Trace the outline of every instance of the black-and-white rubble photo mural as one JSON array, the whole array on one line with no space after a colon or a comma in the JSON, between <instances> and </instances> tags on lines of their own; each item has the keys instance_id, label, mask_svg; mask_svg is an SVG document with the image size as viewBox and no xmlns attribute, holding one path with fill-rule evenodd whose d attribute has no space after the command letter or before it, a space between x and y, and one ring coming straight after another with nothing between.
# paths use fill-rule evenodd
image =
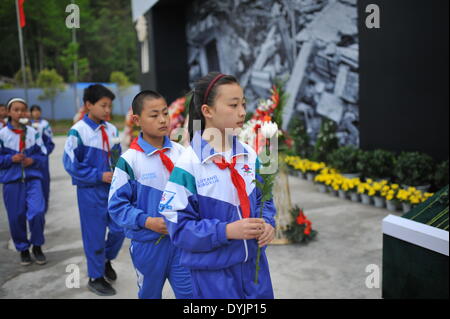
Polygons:
<instances>
[{"instance_id":1,"label":"black-and-white rubble photo mural","mask_svg":"<svg viewBox=\"0 0 450 319\"><path fill-rule=\"evenodd\" d=\"M210 71L218 71L237 76L246 94L250 112L254 109L259 99L266 98L270 95L270 89L275 79L286 80L285 89L289 96L283 120L284 129L292 117L299 116L304 119L312 144L316 140L323 118L328 118L334 121L338 127L337 135L341 145L352 145L359 146L358 75L358 40L356 0L235 0L231 1L215 0L196 0L188 8L186 32L188 45L189 80L191 84L200 77Z\"/></svg>"}]
</instances>

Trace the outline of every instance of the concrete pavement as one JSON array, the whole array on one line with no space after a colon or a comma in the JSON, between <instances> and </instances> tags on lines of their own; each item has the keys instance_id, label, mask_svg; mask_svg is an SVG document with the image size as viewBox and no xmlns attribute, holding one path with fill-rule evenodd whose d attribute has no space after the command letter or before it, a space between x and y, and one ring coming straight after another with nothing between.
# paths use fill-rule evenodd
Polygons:
<instances>
[{"instance_id":1,"label":"concrete pavement","mask_svg":"<svg viewBox=\"0 0 450 319\"><path fill-rule=\"evenodd\" d=\"M381 298L381 288L367 288L365 283L367 278L366 267L371 264L379 266L381 275L381 255L382 243L381 222L389 211L347 201L318 192L312 183L295 177L289 177L293 203L303 207L306 215L313 223L313 228L319 232L317 239L306 245L270 245L267 250L276 298ZM61 165L65 137L55 137L56 147L50 158L50 163L52 179L49 210L46 217L46 243L43 248L49 262L43 266L33 265L26 267L20 266L18 253L12 249L12 245L9 240L9 231L2 197L0 201L0 298L101 298L87 290L86 264L83 250L75 188L71 184L70 178ZM118 279L114 286L118 293L114 298L137 298L136 276L128 252L129 240L126 240L118 258L112 263L118 274ZM65 283L74 277L70 265L77 265L80 270L80 288L67 288ZM163 298L175 298L167 283L163 293Z\"/></svg>"}]
</instances>

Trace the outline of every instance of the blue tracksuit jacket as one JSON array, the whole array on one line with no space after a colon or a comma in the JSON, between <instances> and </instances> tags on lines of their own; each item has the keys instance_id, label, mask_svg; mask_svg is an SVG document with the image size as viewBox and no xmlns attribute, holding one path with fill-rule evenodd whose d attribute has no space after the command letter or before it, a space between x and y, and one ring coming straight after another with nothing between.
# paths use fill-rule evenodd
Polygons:
<instances>
[{"instance_id":1,"label":"blue tracksuit jacket","mask_svg":"<svg viewBox=\"0 0 450 319\"><path fill-rule=\"evenodd\" d=\"M104 274L105 261L115 259L121 248L124 238L123 229L116 224L110 217L108 213L108 196L110 185L102 181L103 172L111 171L111 166L120 155L121 149L120 144L113 144L114 139L118 137L118 132L115 126L107 122L98 124L91 120L86 113L83 119L79 121L70 129L65 145L63 160L64 167L71 176L73 185L77 185L77 195L79 210L83 243L88 265L88 274L90 278L101 278ZM108 157L108 153L103 147L100 125L105 125L112 156ZM105 243L106 229L110 229Z\"/></svg>"},{"instance_id":2,"label":"blue tracksuit jacket","mask_svg":"<svg viewBox=\"0 0 450 319\"><path fill-rule=\"evenodd\" d=\"M191 144L180 157L171 175L160 204L161 213L165 216L173 243L182 249L181 264L191 269L193 281L194 298L273 298L273 292L264 248L262 252L260 278L260 285L253 285L256 254L258 245L256 240L228 240L226 236L226 225L242 218L237 191L232 183L229 169L221 170L211 161L217 154L197 132ZM252 218L258 218L261 194L253 181L257 177L258 163L257 156L252 148L234 138L231 157L240 156L235 167L246 182L246 190L250 201ZM263 214L265 221L275 227L275 208L272 200L265 203Z\"/></svg>"},{"instance_id":3,"label":"blue tracksuit jacket","mask_svg":"<svg viewBox=\"0 0 450 319\"><path fill-rule=\"evenodd\" d=\"M179 265L180 250L173 246L168 236L157 245L154 244L162 235L144 227L147 217L164 217L159 212L159 203L170 174L162 162L159 155L155 153L157 149L145 141L140 133L138 138L120 158L116 167L109 195L109 214L116 223L125 229L126 236L132 240L130 251L135 269L138 276L139 298L160 298L165 280L169 280L177 298L191 298L192 292L190 274L187 269ZM185 147L170 141L166 136L163 148L170 149L165 154L175 163Z\"/></svg>"},{"instance_id":4,"label":"blue tracksuit jacket","mask_svg":"<svg viewBox=\"0 0 450 319\"><path fill-rule=\"evenodd\" d=\"M53 135L51 127L48 121L44 119L39 119L38 121L32 120L32 126L37 130L39 134L42 139L47 151L47 157L44 163L43 172L43 189L46 206L46 212L48 207L50 188L50 180L49 161L48 157L53 151L55 147L53 140Z\"/></svg>"},{"instance_id":5,"label":"blue tracksuit jacket","mask_svg":"<svg viewBox=\"0 0 450 319\"><path fill-rule=\"evenodd\" d=\"M13 132L11 123L8 122L7 125L0 130L0 183L4 183L3 192L3 197L8 216L11 235L16 248L19 251L29 250L30 245L41 246L45 243L44 234L44 229L45 221L44 217L45 205L42 187L43 169L46 157L46 149L37 131L29 126L26 127L25 146L23 152L26 156L34 160L33 164L23 169L21 163L12 163L12 157L19 153L20 135ZM31 236L28 240L27 229L27 220Z\"/></svg>"}]
</instances>

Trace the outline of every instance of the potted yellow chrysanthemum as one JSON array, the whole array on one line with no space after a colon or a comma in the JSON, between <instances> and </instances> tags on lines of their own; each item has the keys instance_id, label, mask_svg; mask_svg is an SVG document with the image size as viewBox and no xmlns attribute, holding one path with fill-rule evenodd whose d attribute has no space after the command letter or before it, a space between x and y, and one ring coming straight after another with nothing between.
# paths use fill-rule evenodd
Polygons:
<instances>
[{"instance_id":1,"label":"potted yellow chrysanthemum","mask_svg":"<svg viewBox=\"0 0 450 319\"><path fill-rule=\"evenodd\" d=\"M406 189L400 189L397 194L397 198L402 204L402 209L404 213L405 213L409 212L412 208L413 205L416 205L420 203L422 198L422 192L414 187L409 187Z\"/></svg>"},{"instance_id":2,"label":"potted yellow chrysanthemum","mask_svg":"<svg viewBox=\"0 0 450 319\"><path fill-rule=\"evenodd\" d=\"M385 180L381 180L383 181L375 182L372 185L372 186L375 193L373 196L374 200L374 206L378 208L384 208L385 206L385 196L389 190L390 188L387 184L389 183Z\"/></svg>"},{"instance_id":3,"label":"potted yellow chrysanthemum","mask_svg":"<svg viewBox=\"0 0 450 319\"><path fill-rule=\"evenodd\" d=\"M308 161L306 164L306 177L308 181L314 181L315 176L317 175L320 170L326 167L325 163L321 162Z\"/></svg>"},{"instance_id":4,"label":"potted yellow chrysanthemum","mask_svg":"<svg viewBox=\"0 0 450 319\"><path fill-rule=\"evenodd\" d=\"M387 209L390 211L395 211L398 209L398 205L399 203L397 199L396 200L396 196L400 188L398 184L391 184L389 189L385 194L386 204Z\"/></svg>"},{"instance_id":5,"label":"potted yellow chrysanthemum","mask_svg":"<svg viewBox=\"0 0 450 319\"><path fill-rule=\"evenodd\" d=\"M326 181L329 180L330 177L329 170L328 168L325 168L320 171L320 172L314 179L315 183L318 185L318 189L320 193L326 193L327 191Z\"/></svg>"},{"instance_id":6,"label":"potted yellow chrysanthemum","mask_svg":"<svg viewBox=\"0 0 450 319\"><path fill-rule=\"evenodd\" d=\"M348 197L352 198L353 197L352 201L357 201L358 199L358 195L355 191L356 188L358 184L359 178L347 178L343 176L342 177L342 183L339 192L339 197L343 199L347 199Z\"/></svg>"},{"instance_id":7,"label":"potted yellow chrysanthemum","mask_svg":"<svg viewBox=\"0 0 450 319\"><path fill-rule=\"evenodd\" d=\"M360 196L358 192L357 191L358 187L361 183L360 178L353 178L348 180L348 193L351 200L351 201L355 202L359 202L360 200Z\"/></svg>"},{"instance_id":8,"label":"potted yellow chrysanthemum","mask_svg":"<svg viewBox=\"0 0 450 319\"><path fill-rule=\"evenodd\" d=\"M366 182L367 183L360 183L357 188L358 195L359 193L361 197L361 201L363 204L370 205L372 201L372 197L375 192L374 191L370 185L370 184Z\"/></svg>"}]
</instances>

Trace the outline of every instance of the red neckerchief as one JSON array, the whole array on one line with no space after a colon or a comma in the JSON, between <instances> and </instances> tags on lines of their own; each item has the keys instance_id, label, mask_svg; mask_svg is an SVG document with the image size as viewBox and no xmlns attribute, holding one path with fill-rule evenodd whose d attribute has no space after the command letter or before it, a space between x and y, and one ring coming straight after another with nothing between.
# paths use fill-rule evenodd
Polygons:
<instances>
[{"instance_id":1,"label":"red neckerchief","mask_svg":"<svg viewBox=\"0 0 450 319\"><path fill-rule=\"evenodd\" d=\"M159 150L157 150L156 153L158 153L162 162L169 172L171 173L174 168L174 165L170 158L166 155L164 153L170 149L165 148L167 149ZM131 143L129 148L132 149L145 153L138 143L138 137L136 137Z\"/></svg>"},{"instance_id":2,"label":"red neckerchief","mask_svg":"<svg viewBox=\"0 0 450 319\"><path fill-rule=\"evenodd\" d=\"M250 218L250 203L247 194L245 181L235 168L236 162L237 157L233 157L232 163L226 162L222 156L220 161L214 159L214 163L222 170L229 168L233 185L234 185L237 191L241 207L242 213L243 218Z\"/></svg>"},{"instance_id":3,"label":"red neckerchief","mask_svg":"<svg viewBox=\"0 0 450 319\"><path fill-rule=\"evenodd\" d=\"M111 155L109 141L109 139L104 125L100 125L100 128L102 136L102 147L106 152L107 150L107 154L108 160ZM105 147L106 145L106 149Z\"/></svg>"},{"instance_id":4,"label":"red neckerchief","mask_svg":"<svg viewBox=\"0 0 450 319\"><path fill-rule=\"evenodd\" d=\"M25 130L21 129L11 129L11 131L15 133L20 135L19 140L19 152L22 152L25 148Z\"/></svg>"}]
</instances>

